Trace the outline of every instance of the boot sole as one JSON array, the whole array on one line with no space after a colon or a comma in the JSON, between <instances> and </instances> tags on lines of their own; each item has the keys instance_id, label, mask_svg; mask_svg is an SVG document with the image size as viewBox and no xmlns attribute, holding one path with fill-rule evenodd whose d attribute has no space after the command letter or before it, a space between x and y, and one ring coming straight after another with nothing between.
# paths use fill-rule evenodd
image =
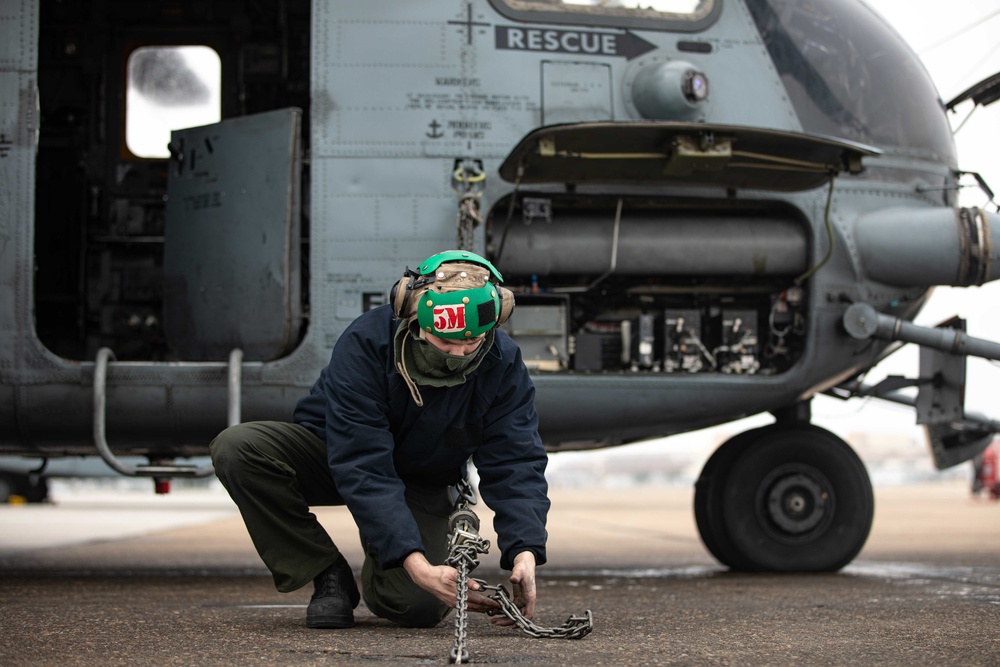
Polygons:
<instances>
[{"instance_id":1,"label":"boot sole","mask_svg":"<svg viewBox=\"0 0 1000 667\"><path fill-rule=\"evenodd\" d=\"M353 617L329 616L320 616L316 617L307 617L306 624L307 627L317 629L344 629L353 627L355 624Z\"/></svg>"}]
</instances>

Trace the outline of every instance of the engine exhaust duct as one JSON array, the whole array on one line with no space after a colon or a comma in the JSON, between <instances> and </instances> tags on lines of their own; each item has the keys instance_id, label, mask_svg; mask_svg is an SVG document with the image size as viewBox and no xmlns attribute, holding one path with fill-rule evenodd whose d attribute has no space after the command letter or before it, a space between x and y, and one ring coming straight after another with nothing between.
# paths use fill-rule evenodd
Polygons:
<instances>
[{"instance_id":1,"label":"engine exhaust duct","mask_svg":"<svg viewBox=\"0 0 1000 667\"><path fill-rule=\"evenodd\" d=\"M855 226L856 245L865 274L871 279L894 286L930 287L935 285L978 286L1000 277L1000 240L993 237L1000 225L997 216L976 208L946 209L926 209L892 208L860 217Z\"/></svg>"}]
</instances>

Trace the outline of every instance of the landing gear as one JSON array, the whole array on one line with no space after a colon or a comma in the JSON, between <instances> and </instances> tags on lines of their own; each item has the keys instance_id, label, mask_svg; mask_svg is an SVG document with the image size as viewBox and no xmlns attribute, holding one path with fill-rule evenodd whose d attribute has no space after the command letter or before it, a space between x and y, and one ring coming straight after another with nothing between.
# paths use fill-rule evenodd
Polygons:
<instances>
[{"instance_id":1,"label":"landing gear","mask_svg":"<svg viewBox=\"0 0 1000 667\"><path fill-rule=\"evenodd\" d=\"M836 571L848 563L859 553L867 538L875 509L871 483L863 464L846 442L828 431L806 423L772 425L742 433L728 440L709 458L696 485L694 508L698 529L707 548L721 563L737 571L803 572Z\"/></svg>"}]
</instances>

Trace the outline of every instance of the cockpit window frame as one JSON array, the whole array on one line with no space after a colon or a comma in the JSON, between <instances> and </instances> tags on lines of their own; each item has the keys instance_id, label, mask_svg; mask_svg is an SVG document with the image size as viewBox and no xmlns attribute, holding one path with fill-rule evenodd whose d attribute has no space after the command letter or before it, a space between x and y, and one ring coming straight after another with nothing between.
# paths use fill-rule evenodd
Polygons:
<instances>
[{"instance_id":1,"label":"cockpit window frame","mask_svg":"<svg viewBox=\"0 0 1000 667\"><path fill-rule=\"evenodd\" d=\"M691 18L662 18L646 16L632 16L613 13L602 14L586 10L586 6L581 5L579 11L548 11L532 9L518 8L519 0L489 0L490 5L500 14L509 19L521 22L581 25L610 28L618 28L690 33L700 32L708 28L716 22L721 12L723 0L705 0L707 8L702 14ZM684 16L677 14L673 14L669 16Z\"/></svg>"},{"instance_id":2,"label":"cockpit window frame","mask_svg":"<svg viewBox=\"0 0 1000 667\"><path fill-rule=\"evenodd\" d=\"M919 57L894 29L863 0L813 0L806 4L794 0L748 0L747 8L804 131L811 134L832 136L847 141L878 146L887 152L942 161L957 169L957 158L947 114L933 81Z\"/></svg>"}]
</instances>

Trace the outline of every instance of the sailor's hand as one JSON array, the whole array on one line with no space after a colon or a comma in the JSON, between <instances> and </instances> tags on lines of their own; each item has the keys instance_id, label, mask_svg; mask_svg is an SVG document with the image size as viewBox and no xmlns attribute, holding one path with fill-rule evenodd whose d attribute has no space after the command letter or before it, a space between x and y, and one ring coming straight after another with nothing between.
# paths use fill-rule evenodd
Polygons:
<instances>
[{"instance_id":1,"label":"sailor's hand","mask_svg":"<svg viewBox=\"0 0 1000 667\"><path fill-rule=\"evenodd\" d=\"M525 618L530 620L534 617L536 598L535 557L533 552L526 551L518 554L514 559L514 566L509 580L512 585L512 590L513 601ZM494 616L491 620L494 625L512 625L514 622L504 616Z\"/></svg>"},{"instance_id":2,"label":"sailor's hand","mask_svg":"<svg viewBox=\"0 0 1000 667\"><path fill-rule=\"evenodd\" d=\"M415 584L451 608L455 608L457 604L457 587L458 573L456 569L447 565L435 566L430 564L422 552L413 552L404 560L403 567ZM474 580L470 578L468 582L469 592L467 600L469 611L478 612L500 611L499 603L481 594L474 592L480 590L480 585Z\"/></svg>"}]
</instances>

